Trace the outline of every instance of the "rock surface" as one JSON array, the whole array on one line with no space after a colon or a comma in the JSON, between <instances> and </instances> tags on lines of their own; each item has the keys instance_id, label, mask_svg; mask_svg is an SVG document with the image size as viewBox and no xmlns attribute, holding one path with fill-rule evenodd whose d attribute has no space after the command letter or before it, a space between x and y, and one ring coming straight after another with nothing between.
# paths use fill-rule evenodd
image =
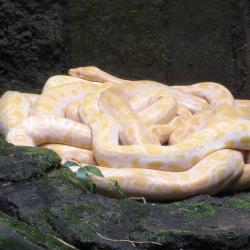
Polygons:
<instances>
[{"instance_id":1,"label":"rock surface","mask_svg":"<svg viewBox=\"0 0 250 250\"><path fill-rule=\"evenodd\" d=\"M216 81L224 84L239 98L250 98L250 62L249 58L250 36L250 11L249 0L235 0L223 1L219 0L207 1L171 1L159 0L155 1L143 0L118 0L114 1L106 0L96 0L86 1L78 0L66 1L62 0L30 1L26 0L18 1L0 0L0 94L7 90L35 91L39 92L45 81L49 76L57 74L65 74L69 67L88 65L95 65L121 77L133 79L150 79L172 84L187 84L202 81Z\"/></svg>"},{"instance_id":2,"label":"rock surface","mask_svg":"<svg viewBox=\"0 0 250 250\"><path fill-rule=\"evenodd\" d=\"M249 23L247 16L248 1L223 1L218 0L208 1L175 1L119 0L115 1L103 0L85 1L76 0L70 1L68 16L71 26L69 31L72 47L72 65L97 65L124 78L145 79L152 79L170 84L186 84L203 81L214 81L223 83L238 97L250 98L250 88L247 82L247 72L250 72L250 68L247 64L247 49L250 45L246 38L246 28Z\"/></svg>"},{"instance_id":3,"label":"rock surface","mask_svg":"<svg viewBox=\"0 0 250 250\"><path fill-rule=\"evenodd\" d=\"M4 214L4 213L0 212L0 249L7 250L11 250L15 249L16 250L20 249L31 250L54 249L70 250L75 249L52 236L45 234L38 230Z\"/></svg>"},{"instance_id":4,"label":"rock surface","mask_svg":"<svg viewBox=\"0 0 250 250\"><path fill-rule=\"evenodd\" d=\"M249 58L250 36L250 6L248 0L178 1L118 0L114 1L104 0L83 1L79 0L14 1L0 0L0 95L7 90L39 92L47 78L52 75L65 73L69 67L84 65L95 65L124 78L139 79L146 78L174 84L186 84L199 81L217 81L224 84L239 98L250 98L250 62ZM6 143L0 137L0 212L0 249L64 249L71 248L53 238L62 239L80 249L166 249L170 250L221 249L250 249L250 192L218 197L201 196L178 202L166 203L143 203L131 200L117 200L97 195L88 194L80 182L66 169L58 169L60 159L49 150L13 146Z\"/></svg>"},{"instance_id":5,"label":"rock surface","mask_svg":"<svg viewBox=\"0 0 250 250\"><path fill-rule=\"evenodd\" d=\"M6 164L12 164L13 178L9 172L9 178L1 179L0 192L0 230L1 234L0 249L8 249L11 239L16 239L13 244L17 244L17 250L35 245L32 249L51 249L45 244L40 244L45 233L63 240L79 249L177 249L193 250L204 249L231 249L250 249L250 193L242 193L229 196L220 197L200 196L177 202L165 203L140 202L129 199L118 200L87 193L84 187L71 171L65 168L57 169L58 159L46 152L46 167L39 169L37 174L22 175L22 178L16 178L15 170L16 162L19 157L16 151L25 153L27 148L17 148L1 141L1 149L5 148L13 156L5 158ZM36 156L37 152L42 154L43 150L33 148L32 159L38 163L42 160ZM5 172L2 151L0 157L0 173ZM21 221L36 229L26 230ZM33 167L27 157L27 166ZM63 246L52 249L62 249L67 246ZM3 213L14 218L7 217ZM43 175L39 171L44 171Z\"/></svg>"},{"instance_id":6,"label":"rock surface","mask_svg":"<svg viewBox=\"0 0 250 250\"><path fill-rule=\"evenodd\" d=\"M5 181L15 182L27 180L38 177L43 175L50 170L60 164L60 158L58 158L56 154L49 150L44 148L41 148L38 150L31 147L16 147L11 144L7 144L0 135L0 182L7 182Z\"/></svg>"},{"instance_id":7,"label":"rock surface","mask_svg":"<svg viewBox=\"0 0 250 250\"><path fill-rule=\"evenodd\" d=\"M64 12L65 8L64 1L59 0L31 1L26 0L18 1L14 1L0 0L0 75L1 83L0 92L8 90L35 91L40 90L48 76L58 73L63 73L67 53L65 44L66 42L66 32L64 28Z\"/></svg>"}]
</instances>

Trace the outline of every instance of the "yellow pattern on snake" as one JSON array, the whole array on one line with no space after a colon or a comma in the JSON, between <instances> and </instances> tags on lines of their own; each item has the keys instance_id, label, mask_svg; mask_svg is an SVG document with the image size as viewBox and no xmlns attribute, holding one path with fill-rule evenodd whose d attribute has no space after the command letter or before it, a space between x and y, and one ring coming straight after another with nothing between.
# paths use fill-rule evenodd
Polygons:
<instances>
[{"instance_id":1,"label":"yellow pattern on snake","mask_svg":"<svg viewBox=\"0 0 250 250\"><path fill-rule=\"evenodd\" d=\"M94 164L98 166L106 179L116 180L127 195L140 196L154 200L166 200L179 199L200 194L215 194L219 192L244 190L250 188L250 100L235 100L229 90L217 83L208 82L195 84L188 86L176 86L172 87L156 82L147 80L137 81L124 80L107 73L95 67L79 67L68 71L70 76L54 76L48 79L40 95L8 91L0 97L0 133L5 136L7 141L16 145L45 147L54 151L62 158L62 162L69 160L74 160L84 164ZM107 187L102 177L92 176L92 180L96 183L98 189L104 192ZM76 171L78 167L71 167L72 171Z\"/></svg>"}]
</instances>

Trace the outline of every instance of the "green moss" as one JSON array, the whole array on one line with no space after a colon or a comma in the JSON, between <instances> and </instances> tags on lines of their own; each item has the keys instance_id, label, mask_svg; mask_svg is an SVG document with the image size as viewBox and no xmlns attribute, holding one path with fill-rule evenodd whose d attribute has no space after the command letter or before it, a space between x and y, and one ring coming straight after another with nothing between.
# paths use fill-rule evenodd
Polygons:
<instances>
[{"instance_id":1,"label":"green moss","mask_svg":"<svg viewBox=\"0 0 250 250\"><path fill-rule=\"evenodd\" d=\"M176 211L177 210L182 206L180 202L171 202L173 203L169 203L164 206L164 211L167 212Z\"/></svg>"},{"instance_id":2,"label":"green moss","mask_svg":"<svg viewBox=\"0 0 250 250\"><path fill-rule=\"evenodd\" d=\"M113 215L111 214L106 214L99 208L97 204L91 203L87 203L89 204L83 204L76 206L77 205L70 206L61 210L61 212L63 215L65 219L67 219L79 221L79 218L83 217L81 216L83 215L87 217L88 217L88 221L95 223L96 222L103 221L101 222L106 222L110 221L113 217Z\"/></svg>"},{"instance_id":3,"label":"green moss","mask_svg":"<svg viewBox=\"0 0 250 250\"><path fill-rule=\"evenodd\" d=\"M70 170L66 168L61 168L59 169L55 169L48 173L48 177L62 180L66 180L63 182L65 182L64 184L60 184L58 187L58 190L62 192L71 192L73 191L72 187L73 189L72 185L68 185L65 183L70 182L72 184L80 186L86 193L87 191L85 187L81 181L77 178L76 177L75 173L74 173Z\"/></svg>"},{"instance_id":4,"label":"green moss","mask_svg":"<svg viewBox=\"0 0 250 250\"><path fill-rule=\"evenodd\" d=\"M170 203L166 205L164 211L169 212L167 213L174 211L174 212L178 212L184 215L199 216L212 216L215 212L215 211L212 206L209 205L204 202L200 202L195 200L190 200L189 203L182 204L184 203L180 202L176 202Z\"/></svg>"},{"instance_id":5,"label":"green moss","mask_svg":"<svg viewBox=\"0 0 250 250\"><path fill-rule=\"evenodd\" d=\"M0 224L1 226L5 225L5 226L10 228L10 230L11 230L22 236L22 239L24 239L28 241L28 242L32 242L37 245L45 247L49 249L62 249L60 250L67 249L71 249L73 248L67 246L50 235L45 234L38 230L32 227L28 226L28 225L10 217L1 212L0 213ZM3 244L5 240L2 236L1 240Z\"/></svg>"},{"instance_id":6,"label":"green moss","mask_svg":"<svg viewBox=\"0 0 250 250\"><path fill-rule=\"evenodd\" d=\"M43 160L42 159L46 160L47 163L49 161L59 163L61 161L60 159L52 150L44 148L32 147L19 147L23 149L23 154L29 156L34 157L38 157L39 160Z\"/></svg>"},{"instance_id":7,"label":"green moss","mask_svg":"<svg viewBox=\"0 0 250 250\"><path fill-rule=\"evenodd\" d=\"M5 237L6 236L0 235L0 247L3 247L7 245L8 243L9 245L9 240Z\"/></svg>"},{"instance_id":8,"label":"green moss","mask_svg":"<svg viewBox=\"0 0 250 250\"><path fill-rule=\"evenodd\" d=\"M40 230L47 233L51 233L55 235L55 236L59 236L58 234L54 229L50 222L51 214L48 209L36 208L37 209L32 209L30 213L29 214L30 220L29 218L29 223L31 224Z\"/></svg>"},{"instance_id":9,"label":"green moss","mask_svg":"<svg viewBox=\"0 0 250 250\"><path fill-rule=\"evenodd\" d=\"M41 148L37 149L36 147L23 147L23 151L25 155L32 155L33 156L35 154L39 154L41 152Z\"/></svg>"},{"instance_id":10,"label":"green moss","mask_svg":"<svg viewBox=\"0 0 250 250\"><path fill-rule=\"evenodd\" d=\"M196 200L191 200L187 203L177 202L170 203L166 205L164 211L169 213L172 212L178 212L183 215L200 216L198 217L205 216L210 216L214 215L215 211L212 206L209 205L204 202L200 202Z\"/></svg>"},{"instance_id":11,"label":"green moss","mask_svg":"<svg viewBox=\"0 0 250 250\"><path fill-rule=\"evenodd\" d=\"M7 150L15 148L13 147L15 146L11 144L6 142L3 136L0 136L0 148L4 150Z\"/></svg>"},{"instance_id":12,"label":"green moss","mask_svg":"<svg viewBox=\"0 0 250 250\"><path fill-rule=\"evenodd\" d=\"M66 184L68 183L61 183L61 184L57 186L57 190L63 193L70 193L74 191L74 187L71 185Z\"/></svg>"},{"instance_id":13,"label":"green moss","mask_svg":"<svg viewBox=\"0 0 250 250\"><path fill-rule=\"evenodd\" d=\"M99 229L99 223L106 223L108 219L107 216L103 215L102 211L96 207L96 205L92 203L88 203L90 204L82 204L78 206L74 205L70 206L66 208L61 209L56 213L61 213L64 219L65 220L69 221L69 227L68 229L73 232L81 232L81 234L84 239L84 241L92 241L96 240L96 235L92 230L91 228L95 228L98 227Z\"/></svg>"},{"instance_id":14,"label":"green moss","mask_svg":"<svg viewBox=\"0 0 250 250\"><path fill-rule=\"evenodd\" d=\"M178 209L179 212L185 215L197 216L201 217L205 216L207 216L205 217L214 215L215 211L211 206L202 202L200 202L194 201L186 205L185 206Z\"/></svg>"},{"instance_id":15,"label":"green moss","mask_svg":"<svg viewBox=\"0 0 250 250\"><path fill-rule=\"evenodd\" d=\"M176 229L172 229L170 230L160 230L155 232L153 236L153 239L158 242L162 242L166 241L167 238L178 235L178 236L182 236L191 234L191 232L187 230L180 230Z\"/></svg>"},{"instance_id":16,"label":"green moss","mask_svg":"<svg viewBox=\"0 0 250 250\"><path fill-rule=\"evenodd\" d=\"M230 206L238 208L250 208L250 197L243 197L245 198L237 197L234 197L230 198L228 202Z\"/></svg>"}]
</instances>

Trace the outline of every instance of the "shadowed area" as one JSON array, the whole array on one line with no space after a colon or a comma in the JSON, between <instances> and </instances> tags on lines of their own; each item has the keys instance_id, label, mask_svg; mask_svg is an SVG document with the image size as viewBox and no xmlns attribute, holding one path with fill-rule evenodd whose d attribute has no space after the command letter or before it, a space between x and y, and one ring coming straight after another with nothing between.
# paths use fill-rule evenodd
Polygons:
<instances>
[{"instance_id":1,"label":"shadowed area","mask_svg":"<svg viewBox=\"0 0 250 250\"><path fill-rule=\"evenodd\" d=\"M31 1L1 0L0 8L0 95L10 89L25 92L40 92L46 80L51 76L58 74L66 74L68 69L81 66L94 65L119 77L132 80L143 79L150 79L173 85L184 85L204 81L212 81L222 83L238 98L250 98L250 12L248 0L213 1L129 0L95 0L87 1L75 0L69 1L61 0ZM182 201L167 203L149 203L145 204L128 199L117 200L98 195L88 194L80 181L69 170L61 168L60 160L51 150L26 147L15 147L0 138L0 249L72 249L53 237L60 238L79 249L166 249L170 250L179 249L191 250L198 249L211 250L250 249L250 193L246 192L232 195L216 197L200 196Z\"/></svg>"},{"instance_id":2,"label":"shadowed area","mask_svg":"<svg viewBox=\"0 0 250 250\"><path fill-rule=\"evenodd\" d=\"M238 249L245 249L249 248L250 216L250 196L248 192L229 196L220 197L200 196L182 201L163 204L159 203L149 203L145 204L128 199L117 200L98 195L88 194L82 184L69 169L55 169L48 172L48 168L53 169L59 163L48 150L33 148L33 152L28 151L34 162L39 163L42 159L35 155L46 151L46 163L47 167L34 171L33 178L24 171L33 167L28 157L26 161L26 167L21 170L16 161L20 161L19 154L24 154L31 148L21 147L14 147L1 140L1 148L11 156L5 159L5 164L2 160L4 156L0 155L0 175L6 177L0 181L0 203L1 211L17 219L16 223L12 223L13 219L5 219L6 215L0 214L0 221L4 219L5 223L1 223L0 230L5 232L0 241L0 246L4 246L4 249L10 249L14 245L25 247L30 246L30 237L32 237L32 244L38 244L39 240L25 231L20 220L41 231L32 232L39 236L43 232L60 238L80 249L175 249L184 248L189 250L198 249L233 249L236 245ZM43 244L35 249L49 249L43 240ZM26 234L28 238L19 240L19 233ZM13 172L6 173L6 166L11 166ZM9 240L12 236L18 239L15 243ZM11 221L11 228L6 224L9 220ZM20 173L21 178L16 176L16 172ZM61 246L56 249L65 249ZM43 177L37 178L38 174ZM121 242L115 240L126 240Z\"/></svg>"},{"instance_id":3,"label":"shadowed area","mask_svg":"<svg viewBox=\"0 0 250 250\"><path fill-rule=\"evenodd\" d=\"M97 0L87 1L75 0L69 1L59 0L55 1L47 0L42 2L36 1L9 1L3 0L0 15L0 56L0 94L9 89L24 91L39 91L48 77L57 74L65 74L69 68L87 65L94 65L123 78L138 79L150 79L173 85L180 84L187 84L204 81L213 81L221 83L230 89L237 98L250 98L249 77L249 42L249 6L247 0L238 1L234 0L222 2L218 0L210 1L165 1L131 0L123 1Z\"/></svg>"}]
</instances>

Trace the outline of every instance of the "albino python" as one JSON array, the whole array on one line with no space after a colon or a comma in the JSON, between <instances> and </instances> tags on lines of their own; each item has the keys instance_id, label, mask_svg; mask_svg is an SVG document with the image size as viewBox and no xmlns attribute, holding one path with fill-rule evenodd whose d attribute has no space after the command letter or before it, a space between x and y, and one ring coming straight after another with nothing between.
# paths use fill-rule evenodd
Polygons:
<instances>
[{"instance_id":1,"label":"albino python","mask_svg":"<svg viewBox=\"0 0 250 250\"><path fill-rule=\"evenodd\" d=\"M45 147L54 151L61 157L63 162L70 160L74 160L82 164L94 164L100 169L105 177L90 176L101 192L107 190L107 179L116 180L125 193L130 196L142 196L148 199L157 200L165 200L178 199L200 194L215 194L221 192L244 190L250 188L250 100L235 100L230 91L220 84L210 82L195 84L188 86L169 86L149 80L135 81L124 80L111 75L95 67L79 67L68 71L70 76L53 76L46 82L40 95L8 91L4 93L0 99L0 132L8 142L15 145ZM71 167L71 171L76 171L78 167Z\"/></svg>"}]
</instances>

